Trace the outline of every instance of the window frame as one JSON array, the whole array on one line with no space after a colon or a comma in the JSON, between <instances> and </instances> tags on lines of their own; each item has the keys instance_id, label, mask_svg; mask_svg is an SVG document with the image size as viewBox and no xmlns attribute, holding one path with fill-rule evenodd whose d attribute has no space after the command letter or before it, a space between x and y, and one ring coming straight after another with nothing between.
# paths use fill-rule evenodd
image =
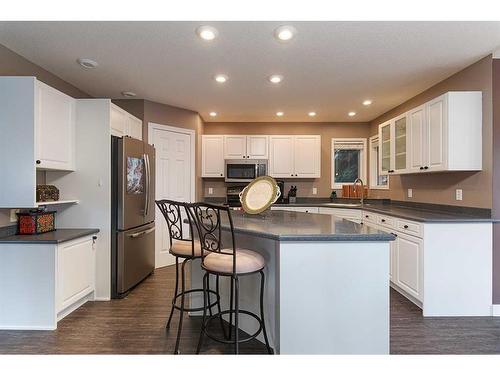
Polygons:
<instances>
[{"instance_id":1,"label":"window frame","mask_svg":"<svg viewBox=\"0 0 500 375\"><path fill-rule=\"evenodd\" d=\"M377 190L389 190L389 176L387 176L387 185L378 185L378 180L377 175L381 175L379 169L377 172L379 161L380 163L379 155L374 152L375 144L377 142L379 151L380 154L380 150L379 135L377 134L370 137L369 140L369 188ZM376 158L376 162L374 162L374 158Z\"/></svg>"},{"instance_id":2,"label":"window frame","mask_svg":"<svg viewBox=\"0 0 500 375\"><path fill-rule=\"evenodd\" d=\"M363 144L363 148L359 150L361 151L360 160L361 164L360 168L360 172L361 176L359 176L363 181L366 187L367 165L367 138L331 138L331 153L330 157L331 165L331 189L342 189L342 186L349 183L336 183L335 180L335 144L345 142L358 142Z\"/></svg>"}]
</instances>

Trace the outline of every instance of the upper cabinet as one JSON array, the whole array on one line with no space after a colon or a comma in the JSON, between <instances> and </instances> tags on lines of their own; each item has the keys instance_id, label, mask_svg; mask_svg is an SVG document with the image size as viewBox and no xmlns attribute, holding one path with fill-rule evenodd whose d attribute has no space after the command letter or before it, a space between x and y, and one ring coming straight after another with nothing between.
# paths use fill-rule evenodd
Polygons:
<instances>
[{"instance_id":1,"label":"upper cabinet","mask_svg":"<svg viewBox=\"0 0 500 375\"><path fill-rule=\"evenodd\" d=\"M129 136L136 139L142 140L142 120L132 115L126 111L114 104L111 104L111 112L110 125L111 135L122 137L123 136Z\"/></svg>"},{"instance_id":2,"label":"upper cabinet","mask_svg":"<svg viewBox=\"0 0 500 375\"><path fill-rule=\"evenodd\" d=\"M319 178L321 175L321 137L318 135L301 135L297 136L285 135L269 136L270 151L269 168L269 175L273 177L282 178Z\"/></svg>"},{"instance_id":3,"label":"upper cabinet","mask_svg":"<svg viewBox=\"0 0 500 375\"><path fill-rule=\"evenodd\" d=\"M253 135L249 136L241 135L224 135L224 159L268 159L269 137L265 135Z\"/></svg>"},{"instance_id":4,"label":"upper cabinet","mask_svg":"<svg viewBox=\"0 0 500 375\"><path fill-rule=\"evenodd\" d=\"M380 158L380 173L413 173L447 171L476 171L482 169L482 92L448 92L390 121L379 126L379 135L381 151Z\"/></svg>"},{"instance_id":5,"label":"upper cabinet","mask_svg":"<svg viewBox=\"0 0 500 375\"><path fill-rule=\"evenodd\" d=\"M65 170L74 170L75 166L75 109L76 103L75 99L39 81L36 81L35 108L36 108L35 125L35 147L36 167L40 169Z\"/></svg>"},{"instance_id":6,"label":"upper cabinet","mask_svg":"<svg viewBox=\"0 0 500 375\"><path fill-rule=\"evenodd\" d=\"M224 135L202 135L202 177L224 177Z\"/></svg>"}]
</instances>

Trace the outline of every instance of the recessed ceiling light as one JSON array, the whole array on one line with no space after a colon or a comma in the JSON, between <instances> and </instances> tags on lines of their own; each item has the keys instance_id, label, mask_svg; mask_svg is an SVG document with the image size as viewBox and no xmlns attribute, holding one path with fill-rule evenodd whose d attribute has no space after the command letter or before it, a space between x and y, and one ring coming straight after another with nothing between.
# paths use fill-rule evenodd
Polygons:
<instances>
[{"instance_id":1,"label":"recessed ceiling light","mask_svg":"<svg viewBox=\"0 0 500 375\"><path fill-rule=\"evenodd\" d=\"M84 58L80 58L78 59L77 60L78 64L87 69L92 69L97 67L98 65L99 64L95 61L90 59Z\"/></svg>"},{"instance_id":2,"label":"recessed ceiling light","mask_svg":"<svg viewBox=\"0 0 500 375\"><path fill-rule=\"evenodd\" d=\"M283 76L281 75L270 75L272 76L268 76L270 77L268 78L270 82L276 84L280 83L283 79Z\"/></svg>"},{"instance_id":3,"label":"recessed ceiling light","mask_svg":"<svg viewBox=\"0 0 500 375\"><path fill-rule=\"evenodd\" d=\"M224 83L228 80L228 76L223 74L219 74L214 76L214 80L219 83Z\"/></svg>"},{"instance_id":4,"label":"recessed ceiling light","mask_svg":"<svg viewBox=\"0 0 500 375\"><path fill-rule=\"evenodd\" d=\"M312 111L307 114L311 117L312 117L316 116L316 112Z\"/></svg>"},{"instance_id":5,"label":"recessed ceiling light","mask_svg":"<svg viewBox=\"0 0 500 375\"><path fill-rule=\"evenodd\" d=\"M348 116L352 117L356 115L356 112L352 111L350 112L348 112Z\"/></svg>"},{"instance_id":6,"label":"recessed ceiling light","mask_svg":"<svg viewBox=\"0 0 500 375\"><path fill-rule=\"evenodd\" d=\"M369 100L364 100L362 104L366 106L368 106L372 104L372 100L371 100L367 99Z\"/></svg>"},{"instance_id":7,"label":"recessed ceiling light","mask_svg":"<svg viewBox=\"0 0 500 375\"><path fill-rule=\"evenodd\" d=\"M196 29L196 34L201 38L207 41L210 41L216 38L218 34L218 32L214 27L210 26L201 26Z\"/></svg>"},{"instance_id":8,"label":"recessed ceiling light","mask_svg":"<svg viewBox=\"0 0 500 375\"><path fill-rule=\"evenodd\" d=\"M135 97L136 95L136 93L129 91L125 91L121 92L122 96L129 97Z\"/></svg>"},{"instance_id":9,"label":"recessed ceiling light","mask_svg":"<svg viewBox=\"0 0 500 375\"><path fill-rule=\"evenodd\" d=\"M218 116L217 115L217 113L215 112L211 112L208 114L212 117Z\"/></svg>"},{"instance_id":10,"label":"recessed ceiling light","mask_svg":"<svg viewBox=\"0 0 500 375\"><path fill-rule=\"evenodd\" d=\"M277 28L276 28L274 32L274 36L280 41L288 41L292 39L298 31L293 27L291 26L281 26Z\"/></svg>"},{"instance_id":11,"label":"recessed ceiling light","mask_svg":"<svg viewBox=\"0 0 500 375\"><path fill-rule=\"evenodd\" d=\"M276 112L276 115L281 117L282 115L283 117L284 113L285 112L280 111Z\"/></svg>"}]
</instances>

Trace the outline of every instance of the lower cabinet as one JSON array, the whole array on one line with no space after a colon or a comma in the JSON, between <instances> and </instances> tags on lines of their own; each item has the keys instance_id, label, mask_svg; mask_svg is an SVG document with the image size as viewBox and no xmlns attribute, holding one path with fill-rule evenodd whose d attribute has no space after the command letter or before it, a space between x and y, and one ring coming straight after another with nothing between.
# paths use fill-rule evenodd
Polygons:
<instances>
[{"instance_id":1,"label":"lower cabinet","mask_svg":"<svg viewBox=\"0 0 500 375\"><path fill-rule=\"evenodd\" d=\"M423 240L413 236L397 233L397 237L393 244L394 252L391 248L391 256L392 276L391 280L397 285L418 300L423 302Z\"/></svg>"},{"instance_id":2,"label":"lower cabinet","mask_svg":"<svg viewBox=\"0 0 500 375\"><path fill-rule=\"evenodd\" d=\"M59 313L81 300L95 290L95 259L94 238L89 236L62 243L57 246L57 292L56 311Z\"/></svg>"},{"instance_id":3,"label":"lower cabinet","mask_svg":"<svg viewBox=\"0 0 500 375\"><path fill-rule=\"evenodd\" d=\"M330 208L324 207L319 207L319 213L324 214L328 214L342 218L351 221L358 223L361 223L361 211L357 209Z\"/></svg>"}]
</instances>

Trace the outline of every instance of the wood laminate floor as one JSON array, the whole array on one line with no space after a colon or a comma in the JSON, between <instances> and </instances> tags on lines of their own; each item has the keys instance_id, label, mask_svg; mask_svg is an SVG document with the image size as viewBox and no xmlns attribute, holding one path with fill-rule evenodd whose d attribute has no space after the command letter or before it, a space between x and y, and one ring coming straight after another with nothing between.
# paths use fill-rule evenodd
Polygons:
<instances>
[{"instance_id":1,"label":"wood laminate floor","mask_svg":"<svg viewBox=\"0 0 500 375\"><path fill-rule=\"evenodd\" d=\"M173 352L178 324L178 320L175 315L169 332L164 327L169 311L170 302L173 292L175 272L174 267L166 267L158 270L129 294L125 299L106 302L89 302L61 321L56 331L0 331L0 354L169 354ZM423 318L420 309L396 292L391 290L391 354L485 354L500 353L500 318ZM198 340L201 319L197 317L185 317L180 348L182 354L193 354ZM205 339L202 353L218 354L232 353L232 347ZM265 346L255 340L240 345L240 353L245 354L266 354Z\"/></svg>"}]
</instances>

